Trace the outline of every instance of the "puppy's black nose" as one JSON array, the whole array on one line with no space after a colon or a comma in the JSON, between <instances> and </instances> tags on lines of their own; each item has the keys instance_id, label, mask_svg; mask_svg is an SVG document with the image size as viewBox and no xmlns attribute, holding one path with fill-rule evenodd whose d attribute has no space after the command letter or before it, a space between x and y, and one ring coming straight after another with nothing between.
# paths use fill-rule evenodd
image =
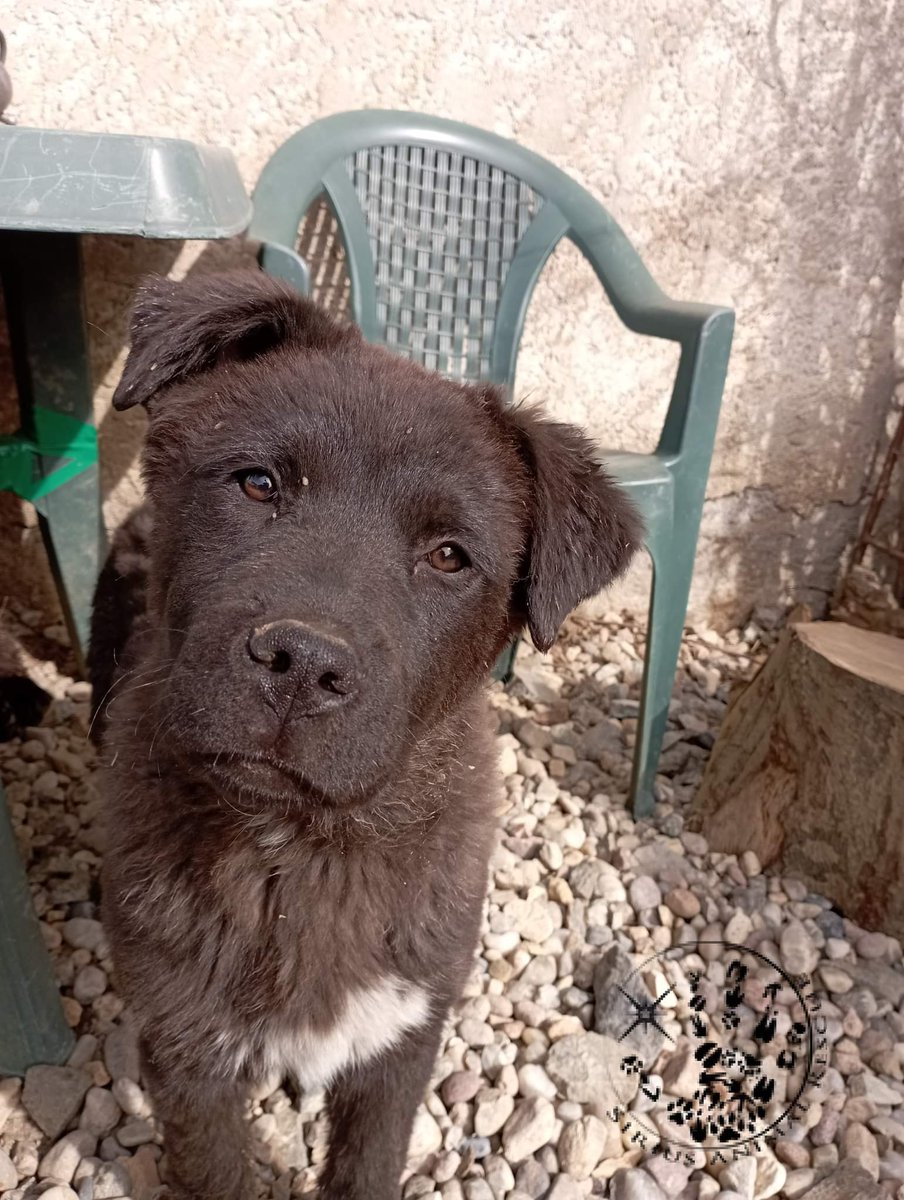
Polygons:
<instances>
[{"instance_id":1,"label":"puppy's black nose","mask_svg":"<svg viewBox=\"0 0 904 1200\"><path fill-rule=\"evenodd\" d=\"M252 630L248 640L248 651L251 659L266 668L268 690L293 703L300 715L315 715L337 707L349 701L357 690L357 666L353 650L342 638L297 621L287 619L269 623Z\"/></svg>"}]
</instances>

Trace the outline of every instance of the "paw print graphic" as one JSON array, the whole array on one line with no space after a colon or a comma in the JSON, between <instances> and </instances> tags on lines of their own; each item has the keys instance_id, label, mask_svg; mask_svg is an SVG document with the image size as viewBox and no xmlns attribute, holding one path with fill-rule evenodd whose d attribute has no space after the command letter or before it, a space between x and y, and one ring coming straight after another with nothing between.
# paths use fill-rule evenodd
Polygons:
<instances>
[{"instance_id":1,"label":"paw print graphic","mask_svg":"<svg viewBox=\"0 0 904 1200\"><path fill-rule=\"evenodd\" d=\"M744 1052L734 1047L730 1047L723 1050L722 1055L722 1063L726 1070L743 1071L746 1065L746 1057Z\"/></svg>"},{"instance_id":2,"label":"paw print graphic","mask_svg":"<svg viewBox=\"0 0 904 1200\"><path fill-rule=\"evenodd\" d=\"M693 1120L696 1114L696 1108L694 1104L686 1099L679 1098L671 1101L667 1107L667 1118L673 1123L680 1126L688 1124Z\"/></svg>"}]
</instances>

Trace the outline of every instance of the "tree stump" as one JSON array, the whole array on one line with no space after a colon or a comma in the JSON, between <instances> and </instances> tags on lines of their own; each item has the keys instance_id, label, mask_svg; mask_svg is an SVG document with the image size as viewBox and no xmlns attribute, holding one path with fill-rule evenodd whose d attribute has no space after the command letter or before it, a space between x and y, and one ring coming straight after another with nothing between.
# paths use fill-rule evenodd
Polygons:
<instances>
[{"instance_id":1,"label":"tree stump","mask_svg":"<svg viewBox=\"0 0 904 1200\"><path fill-rule=\"evenodd\" d=\"M714 849L735 854L752 848L764 865L773 864L831 898L844 914L864 926L904 937L904 640L834 622L801 623L787 628L766 664L730 707L694 804L695 821Z\"/></svg>"}]
</instances>

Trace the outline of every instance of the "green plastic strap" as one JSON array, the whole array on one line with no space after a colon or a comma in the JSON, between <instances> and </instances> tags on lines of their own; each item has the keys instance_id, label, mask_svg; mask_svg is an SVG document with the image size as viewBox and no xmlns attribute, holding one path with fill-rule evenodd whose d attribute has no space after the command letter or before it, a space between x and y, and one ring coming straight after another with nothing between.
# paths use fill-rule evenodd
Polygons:
<instances>
[{"instance_id":1,"label":"green plastic strap","mask_svg":"<svg viewBox=\"0 0 904 1200\"><path fill-rule=\"evenodd\" d=\"M0 490L12 491L22 499L33 502L54 491L95 464L98 459L96 428L68 414L64 414L36 405L32 410L35 435L34 440L22 433L0 437ZM68 460L48 473L36 476L36 457Z\"/></svg>"}]
</instances>

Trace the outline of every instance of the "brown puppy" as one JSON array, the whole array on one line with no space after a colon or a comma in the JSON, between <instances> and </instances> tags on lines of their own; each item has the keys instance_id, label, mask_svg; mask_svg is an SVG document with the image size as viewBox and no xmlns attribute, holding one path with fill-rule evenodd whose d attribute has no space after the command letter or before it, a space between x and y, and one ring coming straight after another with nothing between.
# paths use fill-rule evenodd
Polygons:
<instances>
[{"instance_id":1,"label":"brown puppy","mask_svg":"<svg viewBox=\"0 0 904 1200\"><path fill-rule=\"evenodd\" d=\"M274 1073L293 1074L305 1088L327 1086L332 1138L321 1189L326 1200L396 1200L414 1113L427 1085L446 1012L458 998L474 955L493 833L497 778L482 686L499 651L524 625L545 650L570 609L624 569L639 539L638 519L577 431L504 404L493 388L460 386L370 345L274 280L247 273L146 286L135 308L131 351L114 405L148 404L150 419L144 465L149 506L121 531L98 587L92 649L94 684L105 751L110 837L104 872L104 913L121 989L140 1028L147 1080L164 1129L172 1183L183 1196L243 1200L251 1196L242 1103L250 1085Z\"/></svg>"}]
</instances>

